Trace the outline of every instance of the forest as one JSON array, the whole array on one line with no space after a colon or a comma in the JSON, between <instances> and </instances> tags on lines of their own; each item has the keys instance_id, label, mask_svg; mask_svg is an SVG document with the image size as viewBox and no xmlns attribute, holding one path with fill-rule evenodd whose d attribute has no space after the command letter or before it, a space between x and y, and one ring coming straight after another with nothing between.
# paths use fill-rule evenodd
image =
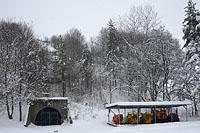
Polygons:
<instances>
[{"instance_id":1,"label":"forest","mask_svg":"<svg viewBox=\"0 0 200 133\"><path fill-rule=\"evenodd\" d=\"M193 103L193 108L192 115L198 116L198 107L200 103L200 14L200 10L195 8L195 3L190 0L185 8L185 17L182 25L184 36L183 35L184 44L180 44L178 40L162 25L157 13L152 6L133 6L128 14L116 19L109 19L106 27L102 27L97 36L91 37L90 41L86 41L85 37L79 29L74 28L67 30L65 34L55 35L51 37L41 38L36 36L31 26L25 22L17 22L10 19L4 20L0 20L0 111L6 111L9 119L13 119L13 114L19 114L19 121L22 121L23 111L24 106L27 105L28 100L37 97L51 97L56 96L63 97L67 97L72 101L78 103L86 103L91 106L98 106L103 108L103 104L119 101L169 101L180 100L178 101L188 100Z\"/></svg>"}]
</instances>

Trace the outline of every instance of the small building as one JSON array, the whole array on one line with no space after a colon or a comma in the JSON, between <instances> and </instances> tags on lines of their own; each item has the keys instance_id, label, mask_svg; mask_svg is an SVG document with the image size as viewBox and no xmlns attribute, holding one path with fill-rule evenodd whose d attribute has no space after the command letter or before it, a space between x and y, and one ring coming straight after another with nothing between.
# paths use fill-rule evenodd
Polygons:
<instances>
[{"instance_id":1,"label":"small building","mask_svg":"<svg viewBox=\"0 0 200 133\"><path fill-rule=\"evenodd\" d=\"M39 98L35 98L34 100L30 100L29 106L27 112L27 114L25 120L24 126L26 126L26 127L32 123L39 126L56 125L61 125L64 121L65 120L70 121L68 122L72 123L71 117L69 112L68 103L68 98L66 97L41 97Z\"/></svg>"},{"instance_id":2,"label":"small building","mask_svg":"<svg viewBox=\"0 0 200 133\"><path fill-rule=\"evenodd\" d=\"M187 106L192 104L191 102L187 101L153 101L151 102L118 102L105 105L105 108L108 109L108 122L107 122L109 125L116 126L120 124L137 124L141 123L141 124L166 122L170 122L179 121L178 114L178 109L176 113L177 114L171 113L166 114L166 110L170 110L173 108L179 107L183 106L185 108L186 112L185 111L186 121L187 119ZM140 113L141 109L149 109L152 111L150 112ZM114 113L112 114L114 115L112 121L110 119L110 113ZM130 111L131 109L131 112L127 114L128 109ZM133 109L136 109L136 113L134 113ZM121 111L122 109L123 111L123 112ZM156 110L159 109L161 110ZM129 118L132 117L131 119ZM145 117L145 121L144 119Z\"/></svg>"}]
</instances>

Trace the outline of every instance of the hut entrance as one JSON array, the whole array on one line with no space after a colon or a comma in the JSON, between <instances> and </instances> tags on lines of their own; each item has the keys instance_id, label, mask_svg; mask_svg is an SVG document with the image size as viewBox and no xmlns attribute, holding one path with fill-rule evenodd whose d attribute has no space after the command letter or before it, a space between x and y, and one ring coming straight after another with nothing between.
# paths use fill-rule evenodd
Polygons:
<instances>
[{"instance_id":1,"label":"hut entrance","mask_svg":"<svg viewBox=\"0 0 200 133\"><path fill-rule=\"evenodd\" d=\"M61 116L59 112L55 109L53 108L48 107L46 108L45 108L39 111L36 117L35 121L35 125L45 126L50 125L60 125L61 123Z\"/></svg>"}]
</instances>

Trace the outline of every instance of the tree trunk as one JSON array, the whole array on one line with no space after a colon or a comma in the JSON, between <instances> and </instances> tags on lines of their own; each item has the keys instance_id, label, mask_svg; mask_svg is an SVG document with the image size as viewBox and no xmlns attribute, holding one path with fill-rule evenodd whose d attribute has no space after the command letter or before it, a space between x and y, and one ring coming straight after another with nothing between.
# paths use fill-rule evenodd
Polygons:
<instances>
[{"instance_id":1,"label":"tree trunk","mask_svg":"<svg viewBox=\"0 0 200 133\"><path fill-rule=\"evenodd\" d=\"M13 104L13 100L12 99L11 112L10 111L9 101L8 98L8 94L6 94L6 104L8 117L9 119L13 119L13 112L14 108Z\"/></svg>"},{"instance_id":2,"label":"tree trunk","mask_svg":"<svg viewBox=\"0 0 200 133\"><path fill-rule=\"evenodd\" d=\"M71 75L69 73L68 78L68 84L69 90L71 93L71 87L72 89L71 84ZM74 77L74 76L73 75L73 77Z\"/></svg>"},{"instance_id":3,"label":"tree trunk","mask_svg":"<svg viewBox=\"0 0 200 133\"><path fill-rule=\"evenodd\" d=\"M14 100L13 93L12 91L11 100L11 115L13 119L14 107Z\"/></svg>"},{"instance_id":4,"label":"tree trunk","mask_svg":"<svg viewBox=\"0 0 200 133\"><path fill-rule=\"evenodd\" d=\"M195 116L199 116L198 115L197 103L194 97L193 100L194 106Z\"/></svg>"},{"instance_id":5,"label":"tree trunk","mask_svg":"<svg viewBox=\"0 0 200 133\"><path fill-rule=\"evenodd\" d=\"M93 93L93 80L94 79L90 78L91 81L87 81L89 82L90 94L91 96Z\"/></svg>"},{"instance_id":6,"label":"tree trunk","mask_svg":"<svg viewBox=\"0 0 200 133\"><path fill-rule=\"evenodd\" d=\"M137 87L137 99L138 103L140 100L140 96L139 87Z\"/></svg>"},{"instance_id":7,"label":"tree trunk","mask_svg":"<svg viewBox=\"0 0 200 133\"><path fill-rule=\"evenodd\" d=\"M112 82L110 79L109 89L110 97L110 103L112 103L112 89L111 91L112 88L112 84L111 86Z\"/></svg>"},{"instance_id":8,"label":"tree trunk","mask_svg":"<svg viewBox=\"0 0 200 133\"><path fill-rule=\"evenodd\" d=\"M62 96L65 97L66 88L65 87L65 81L64 76L65 78L64 73L64 68L63 67L65 66L62 66Z\"/></svg>"},{"instance_id":9,"label":"tree trunk","mask_svg":"<svg viewBox=\"0 0 200 133\"><path fill-rule=\"evenodd\" d=\"M12 95L11 98L11 113L10 110L9 102L8 95L10 94L6 93L6 104L8 117L9 119L13 119L13 112L14 108L13 101L13 94L10 95ZM6 71L4 77L5 75L4 79L5 77L5 88L7 89L8 84L7 80L8 82L7 77L7 68L6 66Z\"/></svg>"},{"instance_id":10,"label":"tree trunk","mask_svg":"<svg viewBox=\"0 0 200 133\"><path fill-rule=\"evenodd\" d=\"M19 93L19 120L21 123L22 119L22 89L21 82L20 80Z\"/></svg>"},{"instance_id":11,"label":"tree trunk","mask_svg":"<svg viewBox=\"0 0 200 133\"><path fill-rule=\"evenodd\" d=\"M165 101L165 79L163 82L163 101Z\"/></svg>"},{"instance_id":12,"label":"tree trunk","mask_svg":"<svg viewBox=\"0 0 200 133\"><path fill-rule=\"evenodd\" d=\"M22 103L20 99L19 104L19 120L21 123L22 119Z\"/></svg>"}]
</instances>

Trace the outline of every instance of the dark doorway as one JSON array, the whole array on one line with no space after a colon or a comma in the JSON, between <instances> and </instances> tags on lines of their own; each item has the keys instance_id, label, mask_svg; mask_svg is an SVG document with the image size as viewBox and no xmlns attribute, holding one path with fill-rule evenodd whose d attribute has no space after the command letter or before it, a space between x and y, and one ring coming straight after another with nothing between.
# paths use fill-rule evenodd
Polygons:
<instances>
[{"instance_id":1,"label":"dark doorway","mask_svg":"<svg viewBox=\"0 0 200 133\"><path fill-rule=\"evenodd\" d=\"M35 125L45 126L50 125L60 125L61 123L61 116L60 114L56 109L47 107L48 108L45 108L39 111L36 118L35 123Z\"/></svg>"}]
</instances>

